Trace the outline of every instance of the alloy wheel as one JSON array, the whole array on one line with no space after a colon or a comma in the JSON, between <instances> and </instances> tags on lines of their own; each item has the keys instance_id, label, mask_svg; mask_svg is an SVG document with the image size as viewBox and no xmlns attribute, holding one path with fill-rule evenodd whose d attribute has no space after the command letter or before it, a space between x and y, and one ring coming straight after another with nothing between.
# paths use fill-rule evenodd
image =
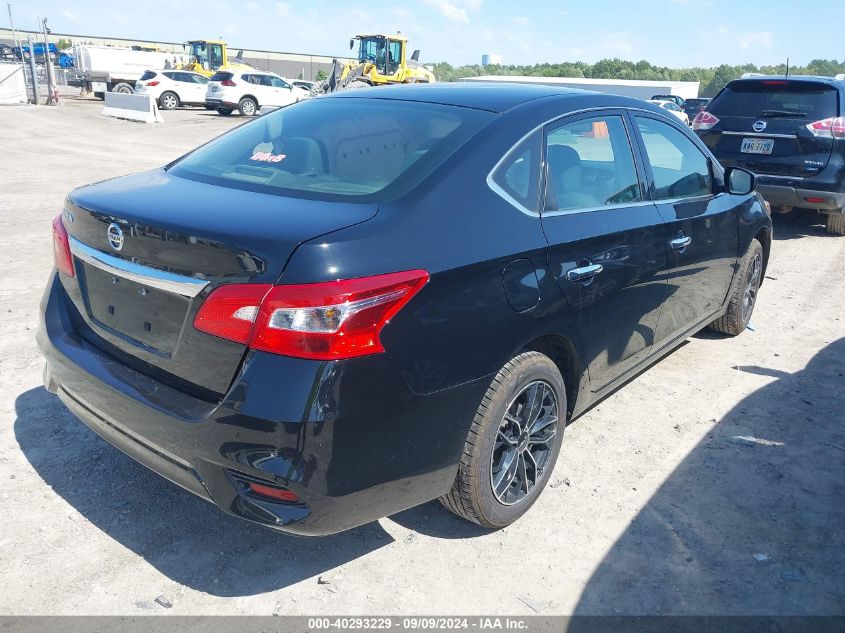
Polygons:
<instances>
[{"instance_id":1,"label":"alloy wheel","mask_svg":"<svg viewBox=\"0 0 845 633\"><path fill-rule=\"evenodd\" d=\"M491 466L491 483L496 499L504 505L515 505L527 497L536 486L549 462L557 438L558 424L558 403L554 390L545 381L534 381L528 385L514 398L503 416L492 451Z\"/></svg>"},{"instance_id":2,"label":"alloy wheel","mask_svg":"<svg viewBox=\"0 0 845 633\"><path fill-rule=\"evenodd\" d=\"M746 277L742 308L742 318L744 323L750 319L756 300L761 279L762 269L762 257L758 251L754 256L750 263Z\"/></svg>"}]
</instances>

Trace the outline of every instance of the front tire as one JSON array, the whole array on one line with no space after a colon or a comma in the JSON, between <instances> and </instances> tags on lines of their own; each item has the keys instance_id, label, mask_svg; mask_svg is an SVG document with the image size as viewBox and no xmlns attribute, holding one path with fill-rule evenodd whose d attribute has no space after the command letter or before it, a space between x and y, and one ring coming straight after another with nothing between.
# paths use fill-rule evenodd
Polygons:
<instances>
[{"instance_id":1,"label":"front tire","mask_svg":"<svg viewBox=\"0 0 845 633\"><path fill-rule=\"evenodd\" d=\"M134 88L130 84L126 83L118 83L113 87L112 92L120 94L134 94Z\"/></svg>"},{"instance_id":2,"label":"front tire","mask_svg":"<svg viewBox=\"0 0 845 633\"><path fill-rule=\"evenodd\" d=\"M763 249L761 243L754 238L742 262L733 286L727 310L724 315L712 323L710 327L716 331L733 336L737 335L744 331L750 321L756 301L763 274Z\"/></svg>"},{"instance_id":3,"label":"front tire","mask_svg":"<svg viewBox=\"0 0 845 633\"><path fill-rule=\"evenodd\" d=\"M556 365L546 355L531 351L519 354L505 365L493 380L476 412L464 449L456 479L451 491L439 499L446 508L469 521L491 528L502 528L512 523L526 513L536 500L548 481L560 450L565 424L567 405L564 381Z\"/></svg>"},{"instance_id":4,"label":"front tire","mask_svg":"<svg viewBox=\"0 0 845 633\"><path fill-rule=\"evenodd\" d=\"M841 212L826 215L826 229L827 233L841 236L845 235L845 209Z\"/></svg>"},{"instance_id":5,"label":"front tire","mask_svg":"<svg viewBox=\"0 0 845 633\"><path fill-rule=\"evenodd\" d=\"M253 99L248 97L244 97L239 101L238 108L239 113L244 116L252 116L256 114L258 110L258 105Z\"/></svg>"},{"instance_id":6,"label":"front tire","mask_svg":"<svg viewBox=\"0 0 845 633\"><path fill-rule=\"evenodd\" d=\"M179 99L177 95L173 92L167 91L162 94L159 98L159 107L164 110L172 110L176 109L179 105Z\"/></svg>"}]
</instances>

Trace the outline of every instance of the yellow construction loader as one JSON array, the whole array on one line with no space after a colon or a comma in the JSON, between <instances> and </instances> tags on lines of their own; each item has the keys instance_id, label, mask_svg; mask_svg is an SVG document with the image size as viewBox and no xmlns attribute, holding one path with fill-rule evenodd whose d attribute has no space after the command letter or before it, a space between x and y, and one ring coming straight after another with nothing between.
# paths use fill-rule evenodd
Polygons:
<instances>
[{"instance_id":1,"label":"yellow construction loader","mask_svg":"<svg viewBox=\"0 0 845 633\"><path fill-rule=\"evenodd\" d=\"M229 56L226 42L219 40L193 40L186 43L189 50L189 61L182 65L181 70L188 70L200 73L209 77L219 70L230 70L249 69L254 68L241 59L242 50L233 58Z\"/></svg>"},{"instance_id":2,"label":"yellow construction loader","mask_svg":"<svg viewBox=\"0 0 845 633\"><path fill-rule=\"evenodd\" d=\"M362 34L350 39L350 50L354 50L357 41L358 45L357 59L346 62L335 59L328 79L317 84L315 92L322 93L379 85L421 83L435 83L434 74L419 61L419 50L415 50L408 58L407 49L408 39L400 34L391 35L379 34Z\"/></svg>"}]
</instances>

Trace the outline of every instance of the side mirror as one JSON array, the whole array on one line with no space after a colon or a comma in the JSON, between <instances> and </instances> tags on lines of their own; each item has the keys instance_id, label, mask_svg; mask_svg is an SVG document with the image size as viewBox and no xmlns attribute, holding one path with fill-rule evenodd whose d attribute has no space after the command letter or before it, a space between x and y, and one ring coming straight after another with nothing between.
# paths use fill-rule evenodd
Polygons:
<instances>
[{"instance_id":1,"label":"side mirror","mask_svg":"<svg viewBox=\"0 0 845 633\"><path fill-rule=\"evenodd\" d=\"M420 49L415 49L417 50L414 50L412 55L411 58L413 61L419 61L420 51Z\"/></svg>"},{"instance_id":2,"label":"side mirror","mask_svg":"<svg viewBox=\"0 0 845 633\"><path fill-rule=\"evenodd\" d=\"M748 195L756 189L756 176L751 172L741 168L734 167L728 169L726 175L727 189L729 193L736 195Z\"/></svg>"},{"instance_id":3,"label":"side mirror","mask_svg":"<svg viewBox=\"0 0 845 633\"><path fill-rule=\"evenodd\" d=\"M349 47L351 51L354 47L354 39L350 39L349 43Z\"/></svg>"}]
</instances>

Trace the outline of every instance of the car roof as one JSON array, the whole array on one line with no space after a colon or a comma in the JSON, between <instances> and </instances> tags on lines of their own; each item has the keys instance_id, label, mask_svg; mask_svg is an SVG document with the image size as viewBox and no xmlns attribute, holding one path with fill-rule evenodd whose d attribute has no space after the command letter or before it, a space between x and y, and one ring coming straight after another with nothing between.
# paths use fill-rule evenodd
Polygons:
<instances>
[{"instance_id":1,"label":"car roof","mask_svg":"<svg viewBox=\"0 0 845 633\"><path fill-rule=\"evenodd\" d=\"M528 102L543 98L556 97L562 100L589 97L595 97L595 106L620 107L642 107L643 101L638 99L590 91L548 85L509 83L454 82L450 83L420 84L381 87L332 93L320 98L361 98L425 102L484 110L501 113Z\"/></svg>"},{"instance_id":2,"label":"car roof","mask_svg":"<svg viewBox=\"0 0 845 633\"><path fill-rule=\"evenodd\" d=\"M840 87L845 87L845 81L829 76L797 75L754 75L756 76L744 77L732 81L727 85L735 84L771 81L807 82L810 83L825 83Z\"/></svg>"}]
</instances>

